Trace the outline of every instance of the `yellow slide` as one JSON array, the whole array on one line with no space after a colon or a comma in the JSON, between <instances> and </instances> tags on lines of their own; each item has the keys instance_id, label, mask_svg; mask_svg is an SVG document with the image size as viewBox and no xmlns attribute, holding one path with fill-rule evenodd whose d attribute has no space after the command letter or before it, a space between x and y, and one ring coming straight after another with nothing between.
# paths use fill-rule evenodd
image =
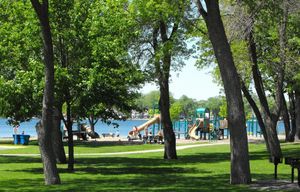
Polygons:
<instances>
[{"instance_id":1,"label":"yellow slide","mask_svg":"<svg viewBox=\"0 0 300 192\"><path fill-rule=\"evenodd\" d=\"M200 138L200 136L196 135L196 129L199 127L195 124L190 128L189 133L190 138L197 140L201 139Z\"/></svg>"},{"instance_id":2,"label":"yellow slide","mask_svg":"<svg viewBox=\"0 0 300 192\"><path fill-rule=\"evenodd\" d=\"M138 133L143 130L147 128L153 124L155 123L159 123L160 119L160 115L155 115L154 117L148 120L148 121L141 125L137 127L134 127L132 131L129 131L128 136L131 137L137 137Z\"/></svg>"}]
</instances>

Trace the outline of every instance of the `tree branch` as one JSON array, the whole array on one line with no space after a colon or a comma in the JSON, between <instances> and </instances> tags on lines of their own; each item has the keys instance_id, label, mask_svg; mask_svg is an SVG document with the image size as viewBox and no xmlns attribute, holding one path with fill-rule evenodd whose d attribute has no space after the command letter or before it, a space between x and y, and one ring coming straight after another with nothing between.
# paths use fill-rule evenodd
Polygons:
<instances>
[{"instance_id":1,"label":"tree branch","mask_svg":"<svg viewBox=\"0 0 300 192\"><path fill-rule=\"evenodd\" d=\"M171 33L169 38L171 41L174 35L174 33L175 35L178 29L178 24L179 26L178 22L175 22Z\"/></svg>"},{"instance_id":2,"label":"tree branch","mask_svg":"<svg viewBox=\"0 0 300 192\"><path fill-rule=\"evenodd\" d=\"M197 6L199 12L206 21L207 18L207 13L204 8L201 2L199 1L201 0L195 0L195 2Z\"/></svg>"},{"instance_id":3,"label":"tree branch","mask_svg":"<svg viewBox=\"0 0 300 192\"><path fill-rule=\"evenodd\" d=\"M40 19L42 13L41 12L42 6L40 2L38 1L40 0L31 0L31 3L34 9L37 14L39 19Z\"/></svg>"}]
</instances>

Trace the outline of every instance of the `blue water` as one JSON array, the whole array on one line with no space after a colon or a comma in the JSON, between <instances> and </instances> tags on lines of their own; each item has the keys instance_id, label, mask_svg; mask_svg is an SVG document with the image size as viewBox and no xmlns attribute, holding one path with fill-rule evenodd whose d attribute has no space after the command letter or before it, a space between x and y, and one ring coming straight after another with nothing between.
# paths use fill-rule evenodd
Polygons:
<instances>
[{"instance_id":1,"label":"blue water","mask_svg":"<svg viewBox=\"0 0 300 192\"><path fill-rule=\"evenodd\" d=\"M95 125L95 131L101 135L103 133L114 133L119 132L120 136L122 137L127 136L129 131L131 131L134 126L138 126L146 122L146 120L129 120L125 121L114 121L109 125L106 124L100 121ZM21 134L24 130L24 134L27 134L32 136L33 137L37 136L36 129L35 131L35 126L39 119L33 119L30 121L21 123L19 128L18 129L18 133ZM13 133L14 133L13 128L13 127L7 124L7 120L2 118L0 118L0 138L3 137L12 137ZM253 121L253 125L251 120L250 120L248 121L247 122L247 131L249 135L253 135L258 136L262 133L260 133L260 128L256 120ZM175 124L174 122L174 127L176 127L175 131L182 133L186 131L186 125L184 122L178 123L180 122L176 122ZM277 128L278 134L284 134L284 125L282 121L278 121ZM113 123L115 123L119 124L119 128L114 128ZM73 125L73 130L76 130L77 125ZM152 133L155 133L154 129Z\"/></svg>"},{"instance_id":2,"label":"blue water","mask_svg":"<svg viewBox=\"0 0 300 192\"><path fill-rule=\"evenodd\" d=\"M253 120L248 120L247 123L247 131L249 135L261 135L262 133L260 129L260 127L257 121L255 120L251 121ZM277 126L277 133L280 134L285 134L285 130L284 123L283 121L278 121Z\"/></svg>"},{"instance_id":3,"label":"blue water","mask_svg":"<svg viewBox=\"0 0 300 192\"><path fill-rule=\"evenodd\" d=\"M113 124L108 125L100 121L95 125L95 131L100 134L105 133L115 133L118 131L120 134L120 136L127 136L129 131L132 130L133 126L138 126L146 122L146 120L128 120L126 121L112 121L112 123L118 123L119 127L118 128L114 128ZM21 123L19 128L18 129L18 134L21 134L24 130L24 134L27 134L32 136L33 137L37 136L36 129L35 131L35 126L39 119L33 119L30 121ZM13 127L7 124L7 120L2 118L0 118L0 138L3 137L11 137L14 132ZM74 125L72 130L76 130L76 125Z\"/></svg>"}]
</instances>

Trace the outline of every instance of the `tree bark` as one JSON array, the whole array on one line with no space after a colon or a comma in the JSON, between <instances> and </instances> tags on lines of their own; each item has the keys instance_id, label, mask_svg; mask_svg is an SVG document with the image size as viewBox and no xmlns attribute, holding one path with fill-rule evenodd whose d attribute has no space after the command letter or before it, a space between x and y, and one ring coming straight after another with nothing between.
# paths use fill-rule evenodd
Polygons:
<instances>
[{"instance_id":1,"label":"tree bark","mask_svg":"<svg viewBox=\"0 0 300 192\"><path fill-rule=\"evenodd\" d=\"M53 118L54 96L54 63L53 48L51 32L48 15L48 0L43 0L42 4L37 0L31 0L31 3L39 19L42 32L44 51L45 75L45 85L43 98L42 119L42 125L38 132L39 146L43 163L44 174L45 178L45 184L48 185L56 184L60 184L60 179L56 165L55 158L54 154L51 140L52 136L51 137L53 126Z\"/></svg>"},{"instance_id":2,"label":"tree bark","mask_svg":"<svg viewBox=\"0 0 300 192\"><path fill-rule=\"evenodd\" d=\"M67 161L63 144L62 137L62 133L60 128L61 126L61 117L60 113L58 109L54 109L53 127L52 142L54 152L56 160L57 163L61 163L63 164L67 163Z\"/></svg>"},{"instance_id":3,"label":"tree bark","mask_svg":"<svg viewBox=\"0 0 300 192\"><path fill-rule=\"evenodd\" d=\"M283 96L283 104L282 113L283 119L285 130L285 141L287 142L291 142L290 138L291 139L289 136L291 132L291 128L290 123L289 113L286 102L285 98Z\"/></svg>"},{"instance_id":4,"label":"tree bark","mask_svg":"<svg viewBox=\"0 0 300 192\"><path fill-rule=\"evenodd\" d=\"M291 117L291 128L290 132L288 136L288 141L290 142L294 142L295 138L296 130L296 121L295 104L295 96L294 92L290 92L289 95L289 100L290 102L289 113Z\"/></svg>"},{"instance_id":5,"label":"tree bark","mask_svg":"<svg viewBox=\"0 0 300 192\"><path fill-rule=\"evenodd\" d=\"M91 132L95 132L95 121L94 116L92 113L89 118L88 118L91 130L93 131Z\"/></svg>"},{"instance_id":6,"label":"tree bark","mask_svg":"<svg viewBox=\"0 0 300 192\"><path fill-rule=\"evenodd\" d=\"M300 92L298 91L296 91L295 94L295 105L296 121L296 133L297 139L299 139L300 141Z\"/></svg>"},{"instance_id":7,"label":"tree bark","mask_svg":"<svg viewBox=\"0 0 300 192\"><path fill-rule=\"evenodd\" d=\"M176 144L176 138L174 133L173 128L172 122L170 117L170 113L169 108L170 110L169 88L169 78L170 74L171 58L171 54L170 54L168 49L164 49L163 51L162 68L159 72L159 77L160 95L161 93L160 98L159 105L161 113L161 122L163 127L164 139L165 142L164 147L165 148L164 153L164 159L177 159ZM160 32L163 44L165 44L170 40L167 36L167 29L165 24L162 20L160 23Z\"/></svg>"},{"instance_id":8,"label":"tree bark","mask_svg":"<svg viewBox=\"0 0 300 192\"><path fill-rule=\"evenodd\" d=\"M164 144L164 159L177 159L176 144L176 138L173 129L172 122L170 117L169 106L170 108L169 99L169 89L168 80L164 80L164 81L160 83L160 94L161 92L160 100L159 104L161 113L161 122L163 127L164 139L165 143Z\"/></svg>"},{"instance_id":9,"label":"tree bark","mask_svg":"<svg viewBox=\"0 0 300 192\"><path fill-rule=\"evenodd\" d=\"M252 73L256 91L258 95L262 108L262 114L264 117L264 122L266 129L266 131L268 138L267 142L269 143L270 155L270 160L274 158L272 157L281 158L282 154L280 144L276 130L279 112L275 115L271 113L265 93L263 83L258 66L257 56L256 49L256 44L253 37L253 31L251 30L248 37L248 49L250 57L250 59L252 63Z\"/></svg>"},{"instance_id":10,"label":"tree bark","mask_svg":"<svg viewBox=\"0 0 300 192\"><path fill-rule=\"evenodd\" d=\"M247 184L251 182L249 159L248 152L248 143L245 122L245 117L239 77L235 66L230 48L225 32L222 20L221 19L218 0L205 0L206 6L206 10L204 9L200 0L196 1L199 13L203 16L207 27L210 40L211 41L221 74L222 79L224 86L227 101L228 111L228 126L231 133L230 141L231 155L231 184Z\"/></svg>"},{"instance_id":11,"label":"tree bark","mask_svg":"<svg viewBox=\"0 0 300 192\"><path fill-rule=\"evenodd\" d=\"M75 171L74 170L74 148L73 133L72 128L73 122L71 116L71 106L69 101L66 102L67 106L67 117L66 124L68 135L68 155L69 153L68 162L68 170L71 172Z\"/></svg>"},{"instance_id":12,"label":"tree bark","mask_svg":"<svg viewBox=\"0 0 300 192\"><path fill-rule=\"evenodd\" d=\"M241 83L241 87L244 94L254 113L257 119L257 121L263 134L264 139L266 143L266 147L268 152L270 153L270 149L269 145L268 138L265 125L263 121L263 119L259 110L259 109L256 104L251 95L246 87L244 82L242 80Z\"/></svg>"},{"instance_id":13,"label":"tree bark","mask_svg":"<svg viewBox=\"0 0 300 192\"><path fill-rule=\"evenodd\" d=\"M282 19L280 23L279 33L280 49L280 63L277 67L278 71L278 75L277 82L278 80L277 91L277 105L279 105L283 109L282 113L284 121L285 131L286 138L285 139L287 142L289 131L290 133L290 125L288 112L285 99L284 97L283 86L284 77L286 62L286 48L287 46L286 31L288 19L288 2L285 0L283 0L283 10ZM278 114L279 112L280 114L280 108L279 110Z\"/></svg>"}]
</instances>

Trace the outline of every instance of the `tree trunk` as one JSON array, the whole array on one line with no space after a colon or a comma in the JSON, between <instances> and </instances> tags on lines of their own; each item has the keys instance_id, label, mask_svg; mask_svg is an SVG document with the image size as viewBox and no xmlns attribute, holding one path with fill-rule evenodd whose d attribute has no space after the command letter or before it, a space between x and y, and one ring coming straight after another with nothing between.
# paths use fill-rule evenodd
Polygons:
<instances>
[{"instance_id":1,"label":"tree trunk","mask_svg":"<svg viewBox=\"0 0 300 192\"><path fill-rule=\"evenodd\" d=\"M45 184L48 185L56 184L60 184L60 179L57 168L51 140L52 136L51 137L53 126L53 118L54 96L54 64L53 47L50 27L48 15L48 0L43 0L42 4L37 0L31 0L32 5L39 19L42 31L44 51L45 75L45 85L43 98L42 119L42 125L38 132L39 146L43 163L43 167L45 179Z\"/></svg>"},{"instance_id":2,"label":"tree trunk","mask_svg":"<svg viewBox=\"0 0 300 192\"><path fill-rule=\"evenodd\" d=\"M62 137L62 133L60 128L61 126L61 117L60 113L58 109L54 109L53 127L52 142L54 153L56 158L56 162L58 163L62 163L63 164L67 163L67 161L63 144Z\"/></svg>"},{"instance_id":3,"label":"tree trunk","mask_svg":"<svg viewBox=\"0 0 300 192\"><path fill-rule=\"evenodd\" d=\"M280 142L278 138L277 129L276 131L277 125L277 120L275 120L268 116L266 116L265 119L265 126L267 127L268 143L269 141L270 151L270 161L273 161L274 158L282 158L282 154L280 144Z\"/></svg>"},{"instance_id":4,"label":"tree trunk","mask_svg":"<svg viewBox=\"0 0 300 192\"><path fill-rule=\"evenodd\" d=\"M289 111L291 118L291 130L288 136L288 141L290 142L294 142L295 138L296 130L296 121L295 104L295 96L294 92L290 92L292 93L289 93L289 98L290 104Z\"/></svg>"},{"instance_id":5,"label":"tree trunk","mask_svg":"<svg viewBox=\"0 0 300 192\"><path fill-rule=\"evenodd\" d=\"M251 107L257 119L257 121L263 134L263 135L266 145L267 150L270 154L270 147L269 145L268 138L265 125L263 121L263 119L259 110L259 109L256 104L254 100L253 100L251 95L246 87L244 82L242 81L241 80L241 85L243 93Z\"/></svg>"},{"instance_id":6,"label":"tree trunk","mask_svg":"<svg viewBox=\"0 0 300 192\"><path fill-rule=\"evenodd\" d=\"M290 136L291 129L290 122L289 113L286 102L285 98L283 96L283 104L282 113L283 119L285 130L285 141L287 142L291 142L290 139L289 134Z\"/></svg>"},{"instance_id":7,"label":"tree trunk","mask_svg":"<svg viewBox=\"0 0 300 192\"><path fill-rule=\"evenodd\" d=\"M158 77L159 84L160 90L160 95L159 106L161 114L161 121L163 129L165 145L164 143L165 148L164 153L164 159L177 159L176 144L176 140L170 116L170 110L169 112L170 107L169 88L169 81L171 61L171 56L170 51L168 46L168 42L172 41L172 36L177 30L178 24L174 23L173 29L171 33L170 38L168 38L167 33L167 27L164 21L160 21L158 26L154 28L153 33L153 45L155 54L161 54L157 52L159 48L158 43L159 30L162 41L162 49L163 53L162 57L159 61L155 61L155 70Z\"/></svg>"},{"instance_id":8,"label":"tree trunk","mask_svg":"<svg viewBox=\"0 0 300 192\"><path fill-rule=\"evenodd\" d=\"M73 123L71 117L71 106L69 101L67 101L67 122L66 120L67 125L66 125L68 133L68 155L69 153L68 162L68 170L72 172L74 171L74 149L73 134L72 127Z\"/></svg>"},{"instance_id":9,"label":"tree trunk","mask_svg":"<svg viewBox=\"0 0 300 192\"><path fill-rule=\"evenodd\" d=\"M227 101L228 111L228 125L231 135L230 139L231 157L231 184L247 184L251 182L249 159L248 152L248 143L245 122L245 118L243 102L241 92L240 81L234 64L232 55L225 32L222 20L221 19L218 0L206 0L206 10L202 7L201 1L197 0L196 2L200 13L203 17L206 23L210 40L211 41L221 74L222 79L224 86Z\"/></svg>"},{"instance_id":10,"label":"tree trunk","mask_svg":"<svg viewBox=\"0 0 300 192\"><path fill-rule=\"evenodd\" d=\"M161 122L163 127L164 139L165 142L164 147L164 159L177 159L176 146L176 138L173 129L172 122L170 117L169 106L170 108L169 99L169 87L168 80L164 80L160 85L160 94L161 94L159 103L161 114Z\"/></svg>"},{"instance_id":11,"label":"tree trunk","mask_svg":"<svg viewBox=\"0 0 300 192\"><path fill-rule=\"evenodd\" d=\"M296 135L299 140L300 138L300 92L296 91L295 94L295 105L296 121Z\"/></svg>"},{"instance_id":12,"label":"tree trunk","mask_svg":"<svg viewBox=\"0 0 300 192\"><path fill-rule=\"evenodd\" d=\"M290 128L289 117L285 99L284 97L283 86L284 77L286 62L286 50L287 44L286 35L286 31L288 19L288 2L285 0L283 0L283 12L282 19L280 23L279 34L280 52L279 57L280 55L280 63L277 67L278 72L278 76L277 81L278 81L277 90L276 95L277 93L277 105L279 105L283 110L282 112L284 120L286 138L285 139L287 142L289 131L290 133ZM280 108L278 112L280 115Z\"/></svg>"},{"instance_id":13,"label":"tree trunk","mask_svg":"<svg viewBox=\"0 0 300 192\"><path fill-rule=\"evenodd\" d=\"M273 115L270 110L267 99L265 93L263 84L258 65L256 50L256 44L253 37L253 32L252 30L249 34L248 39L248 52L249 50L250 59L252 63L252 73L256 91L262 108L262 114L264 117L264 121L268 138L267 142L269 143L270 155L270 159L274 158L272 157L281 158L282 154L280 144L277 133L276 128L277 123L278 119L278 113L277 115Z\"/></svg>"},{"instance_id":14,"label":"tree trunk","mask_svg":"<svg viewBox=\"0 0 300 192\"><path fill-rule=\"evenodd\" d=\"M88 118L91 130L93 131L91 132L95 132L95 123L94 116L92 113L89 118Z\"/></svg>"}]
</instances>

